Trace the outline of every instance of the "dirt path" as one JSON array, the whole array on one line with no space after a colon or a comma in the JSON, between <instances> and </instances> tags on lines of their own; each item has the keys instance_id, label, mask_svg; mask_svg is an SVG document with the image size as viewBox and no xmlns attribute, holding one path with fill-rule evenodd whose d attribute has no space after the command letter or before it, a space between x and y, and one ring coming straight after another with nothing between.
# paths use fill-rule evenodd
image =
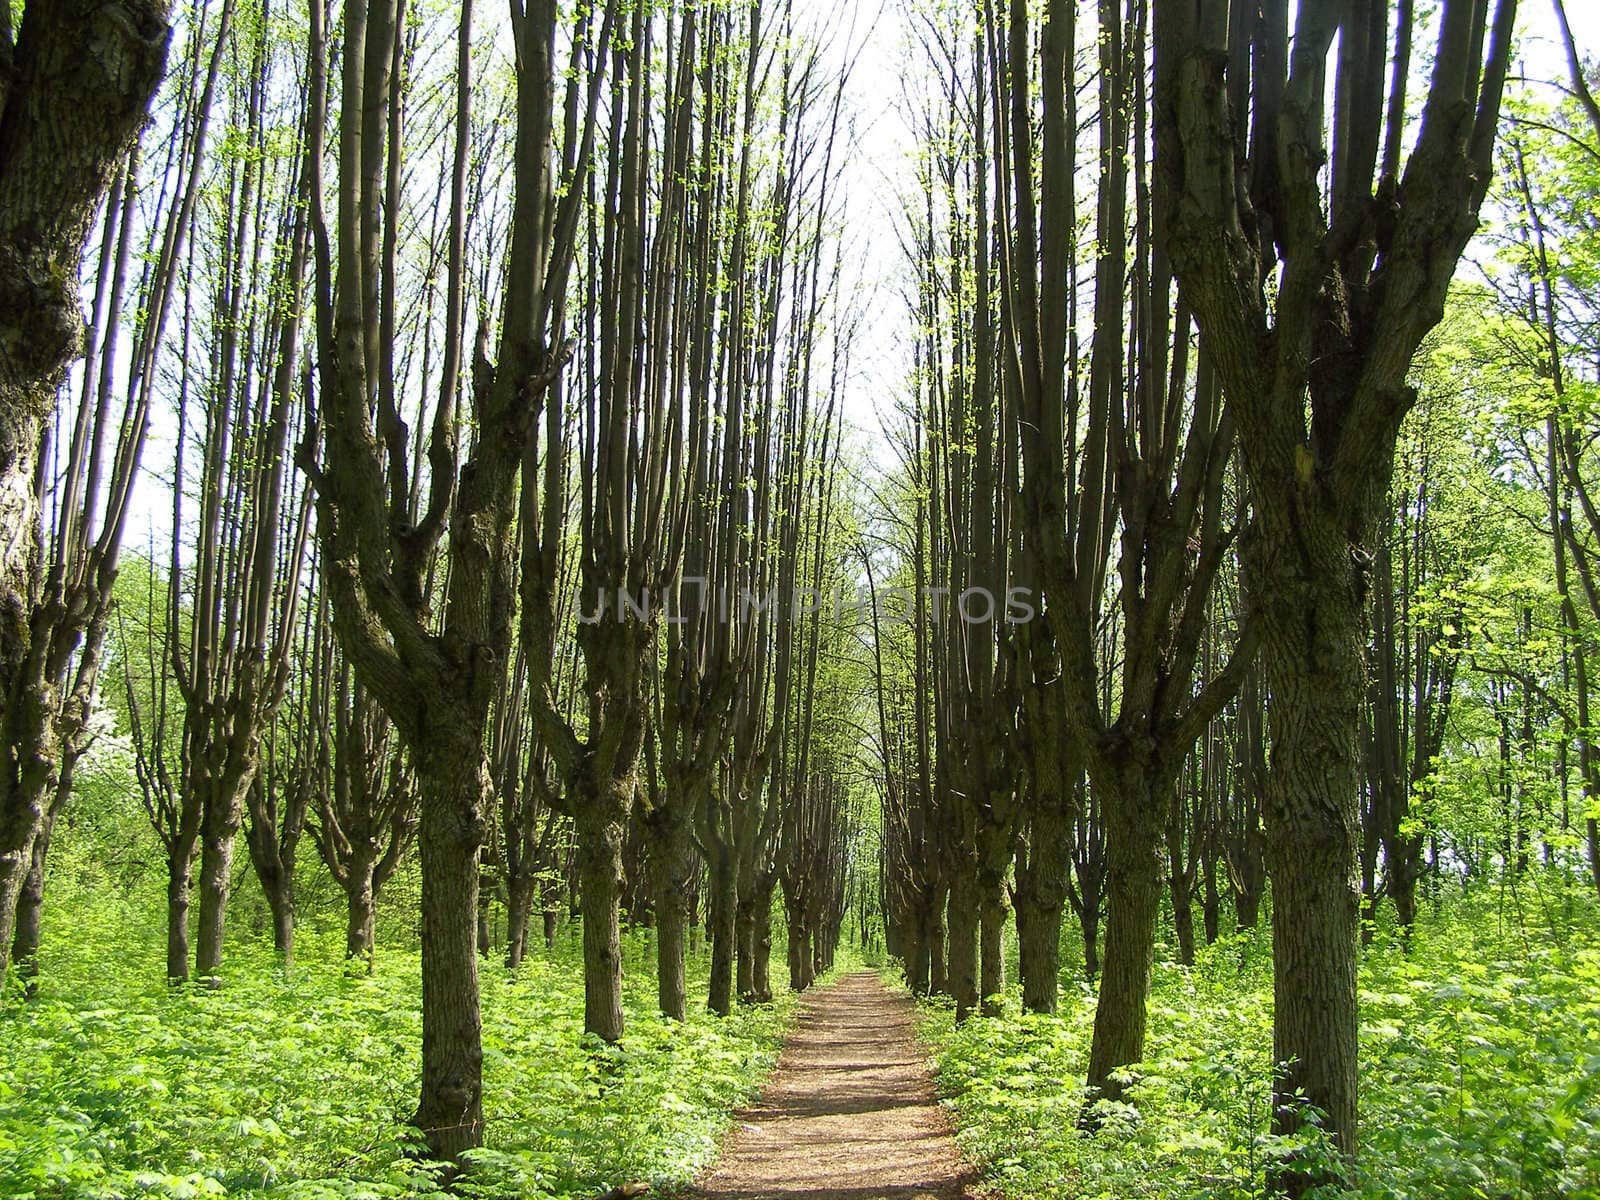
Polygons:
<instances>
[{"instance_id":1,"label":"dirt path","mask_svg":"<svg viewBox=\"0 0 1600 1200\"><path fill-rule=\"evenodd\" d=\"M853 974L808 999L760 1102L741 1113L716 1168L699 1182L694 1197L714 1200L962 1200L973 1175L957 1151L921 1050L913 1035L913 1005L907 997L890 994L872 973Z\"/></svg>"}]
</instances>

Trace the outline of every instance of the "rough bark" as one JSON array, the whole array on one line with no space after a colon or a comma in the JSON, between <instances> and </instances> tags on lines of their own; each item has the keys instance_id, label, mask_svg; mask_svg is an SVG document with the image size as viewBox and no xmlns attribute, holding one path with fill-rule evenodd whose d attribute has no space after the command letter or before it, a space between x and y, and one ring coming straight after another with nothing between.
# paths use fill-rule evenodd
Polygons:
<instances>
[{"instance_id":1,"label":"rough bark","mask_svg":"<svg viewBox=\"0 0 1600 1200\"><path fill-rule=\"evenodd\" d=\"M687 1018L686 941L689 924L690 895L694 886L696 861L689 805L658 805L644 818L651 837L649 849L652 892L657 936L657 986L659 1007L665 1016L681 1021Z\"/></svg>"},{"instance_id":2,"label":"rough bark","mask_svg":"<svg viewBox=\"0 0 1600 1200\"><path fill-rule=\"evenodd\" d=\"M350 865L344 885L347 907L346 958L354 962L364 963L370 973L375 947L375 902L376 890L373 877L373 863L357 860Z\"/></svg>"},{"instance_id":3,"label":"rough bark","mask_svg":"<svg viewBox=\"0 0 1600 1200\"><path fill-rule=\"evenodd\" d=\"M956 869L951 872L947 904L946 946L948 955L947 978L949 993L955 1001L957 1020L966 1019L980 1004L979 983L979 928L980 920L975 872Z\"/></svg>"},{"instance_id":4,"label":"rough bark","mask_svg":"<svg viewBox=\"0 0 1600 1200\"><path fill-rule=\"evenodd\" d=\"M1104 951L1087 1076L1089 1090L1084 1119L1091 1128L1098 1122L1092 1105L1098 1100L1121 1101L1125 1085L1115 1076L1121 1069L1143 1059L1147 1019L1146 1008L1155 937L1165 874L1158 807L1147 790L1147 781L1134 772L1122 781L1122 793L1102 800L1107 822L1107 909Z\"/></svg>"},{"instance_id":5,"label":"rough bark","mask_svg":"<svg viewBox=\"0 0 1600 1200\"><path fill-rule=\"evenodd\" d=\"M70 795L78 755L69 752L64 754L55 794L45 812L31 850L29 870L18 898L11 962L20 975L29 980L29 996L34 994L32 981L37 975L48 854L56 822Z\"/></svg>"},{"instance_id":6,"label":"rough bark","mask_svg":"<svg viewBox=\"0 0 1600 1200\"><path fill-rule=\"evenodd\" d=\"M193 870L197 849L197 837L180 837L177 844L168 846L167 923L167 959L166 976L169 983L177 984L188 981L190 972L190 943L189 922Z\"/></svg>"},{"instance_id":7,"label":"rough bark","mask_svg":"<svg viewBox=\"0 0 1600 1200\"><path fill-rule=\"evenodd\" d=\"M247 778L228 788L227 794L213 797L211 803L204 804L200 843L198 936L196 942L196 974L203 979L215 977L223 959L226 912L231 890L234 852L237 835L242 827L245 791L252 782Z\"/></svg>"},{"instance_id":8,"label":"rough bark","mask_svg":"<svg viewBox=\"0 0 1600 1200\"><path fill-rule=\"evenodd\" d=\"M483 1141L481 1020L479 1010L476 917L480 875L479 854L492 795L481 746L475 739L457 736L417 755L422 805L418 840L422 869L421 903L423 1029L421 1096L414 1120L435 1157L452 1160Z\"/></svg>"},{"instance_id":9,"label":"rough bark","mask_svg":"<svg viewBox=\"0 0 1600 1200\"><path fill-rule=\"evenodd\" d=\"M624 1029L621 989L620 897L623 883L622 857L628 807L632 804L634 781L626 777L619 782L610 781L595 790L597 794L580 799L576 808L577 857L582 918L585 991L585 1031L611 1043L621 1039Z\"/></svg>"}]
</instances>

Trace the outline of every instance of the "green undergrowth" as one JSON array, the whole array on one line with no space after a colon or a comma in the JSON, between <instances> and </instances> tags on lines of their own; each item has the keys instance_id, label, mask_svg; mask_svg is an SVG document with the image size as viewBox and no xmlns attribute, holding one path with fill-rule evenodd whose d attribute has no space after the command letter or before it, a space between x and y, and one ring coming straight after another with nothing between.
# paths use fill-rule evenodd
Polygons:
<instances>
[{"instance_id":1,"label":"green undergrowth","mask_svg":"<svg viewBox=\"0 0 1600 1200\"><path fill-rule=\"evenodd\" d=\"M382 951L374 975L351 978L342 968L342 939L308 925L297 948L298 965L287 980L259 938L236 938L221 988L167 988L161 980L161 937L115 902L74 895L57 908L37 1000L25 1004L9 989L0 1018L0 1196L65 1198L266 1196L291 1200L438 1195L435 1176L410 1155L420 1039L419 964L415 953ZM665 1192L685 1183L712 1158L731 1109L746 1098L771 1066L793 1009L789 996L720 1021L701 1010L679 1025L656 1014L648 934L625 939L627 1036L618 1048L581 1038L583 991L576 941L566 935L553 953L530 958L515 974L488 960L482 970L486 1144L455 1194L529 1199L588 1197L626 1180L648 1180ZM692 967L693 987L703 988L704 961Z\"/></svg>"},{"instance_id":2,"label":"green undergrowth","mask_svg":"<svg viewBox=\"0 0 1600 1200\"><path fill-rule=\"evenodd\" d=\"M1594 910L1587 902L1545 929L1510 921L1499 896L1453 903L1418 929L1411 954L1383 934L1365 953L1361 969L1361 1156L1351 1186L1322 1195L1373 1200L1530 1200L1560 1197L1600 1200L1600 949ZM926 1003L921 1031L934 1050L940 1085L953 1110L962 1144L999 1192L1010 1198L1230 1200L1262 1196L1270 1163L1298 1148L1268 1134L1271 1051L1271 967L1266 930L1227 939L1201 952L1194 968L1156 963L1146 1060L1131 1071L1127 1105L1102 1106L1103 1130L1093 1138L1078 1132L1094 996L1085 984L1065 982L1058 1017L1023 1015L1013 994L1003 1019L974 1019L958 1027L945 1004Z\"/></svg>"}]
</instances>

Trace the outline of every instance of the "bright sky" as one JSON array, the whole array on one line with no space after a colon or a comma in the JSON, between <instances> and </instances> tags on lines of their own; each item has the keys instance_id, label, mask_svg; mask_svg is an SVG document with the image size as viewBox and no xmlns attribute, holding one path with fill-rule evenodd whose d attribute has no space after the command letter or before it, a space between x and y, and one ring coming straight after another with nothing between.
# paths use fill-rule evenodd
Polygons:
<instances>
[{"instance_id":1,"label":"bright sky","mask_svg":"<svg viewBox=\"0 0 1600 1200\"><path fill-rule=\"evenodd\" d=\"M924 0L798 0L798 20L814 19L830 40L829 56L856 55L846 104L853 126L853 144L839 181L846 268L845 287L852 290L858 305L858 327L843 402L856 462L869 471L891 469L896 459L881 422L904 396L911 359L908 266L903 257L897 228L903 200L912 193L914 141L907 119L906 81L924 69L906 8ZM129 546L143 551L153 538L157 547L165 545L171 505L162 495L170 483L172 433L158 414L129 529ZM1550 0L1521 0L1522 74L1532 80L1565 80L1567 69ZM1581 52L1600 56L1600 0L1566 0Z\"/></svg>"},{"instance_id":2,"label":"bright sky","mask_svg":"<svg viewBox=\"0 0 1600 1200\"><path fill-rule=\"evenodd\" d=\"M895 460L879 421L904 394L911 359L907 343L912 325L906 303L908 276L896 230L900 201L911 191L914 141L905 117L904 73L919 70L918 51L913 48L906 7L910 0L843 0L835 29L840 34L853 27L867 43L850 83L851 107L855 117L857 150L847 166L848 237L860 269L864 318L855 349L854 365L844 403L857 447L868 462L887 469ZM1520 0L1518 22L1522 66L1515 72L1529 80L1567 80L1567 65L1551 0ZM1566 0L1566 9L1582 56L1600 58L1600 0Z\"/></svg>"}]
</instances>

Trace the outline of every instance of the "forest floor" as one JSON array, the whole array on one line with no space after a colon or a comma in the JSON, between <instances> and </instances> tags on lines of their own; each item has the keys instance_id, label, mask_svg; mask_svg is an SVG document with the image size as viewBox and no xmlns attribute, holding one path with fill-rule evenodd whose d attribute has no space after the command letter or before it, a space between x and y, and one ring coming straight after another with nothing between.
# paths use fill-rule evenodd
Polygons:
<instances>
[{"instance_id":1,"label":"forest floor","mask_svg":"<svg viewBox=\"0 0 1600 1200\"><path fill-rule=\"evenodd\" d=\"M717 1164L691 1194L698 1200L958 1200L972 1195L973 1172L958 1152L945 1111L939 1106L924 1049L914 1037L914 1006L909 997L889 993L874 973L852 974L806 999L775 1071L758 1102L740 1113Z\"/></svg>"}]
</instances>

